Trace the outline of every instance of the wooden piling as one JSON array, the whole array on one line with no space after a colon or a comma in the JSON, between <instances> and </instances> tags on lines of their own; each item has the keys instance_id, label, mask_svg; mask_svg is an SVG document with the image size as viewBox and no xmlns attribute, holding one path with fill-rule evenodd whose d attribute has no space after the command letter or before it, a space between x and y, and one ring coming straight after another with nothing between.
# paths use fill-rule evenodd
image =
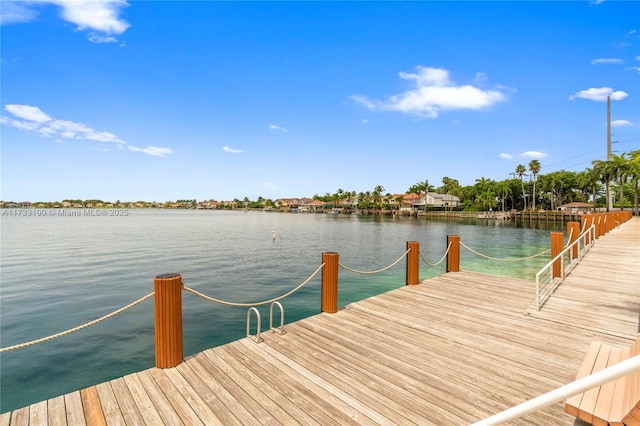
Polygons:
<instances>
[{"instance_id":1,"label":"wooden piling","mask_svg":"<svg viewBox=\"0 0 640 426\"><path fill-rule=\"evenodd\" d=\"M570 239L567 244L570 244L574 242L579 238L580 234L580 222L568 222L567 225L567 235L569 235ZM570 252L572 260L578 257L578 243L572 247Z\"/></svg>"},{"instance_id":2,"label":"wooden piling","mask_svg":"<svg viewBox=\"0 0 640 426\"><path fill-rule=\"evenodd\" d=\"M166 274L156 276L154 281L155 301L155 330L156 368L169 368L174 367L181 363L183 358L182 308L181 298L182 292L182 276L179 274Z\"/></svg>"},{"instance_id":3,"label":"wooden piling","mask_svg":"<svg viewBox=\"0 0 640 426\"><path fill-rule=\"evenodd\" d=\"M448 235L447 238L447 247L449 247L447 258L447 263L446 272L459 272L460 268L460 237L456 235Z\"/></svg>"},{"instance_id":4,"label":"wooden piling","mask_svg":"<svg viewBox=\"0 0 640 426\"><path fill-rule=\"evenodd\" d=\"M564 247L564 234L561 232L551 232L551 258L553 259L563 251ZM552 268L552 278L556 278L561 277L561 259L559 259L553 263Z\"/></svg>"},{"instance_id":5,"label":"wooden piling","mask_svg":"<svg viewBox=\"0 0 640 426\"><path fill-rule=\"evenodd\" d=\"M408 241L406 245L408 251L407 255L406 270L406 285L415 285L419 283L419 242L413 241Z\"/></svg>"},{"instance_id":6,"label":"wooden piling","mask_svg":"<svg viewBox=\"0 0 640 426\"><path fill-rule=\"evenodd\" d=\"M322 255L322 260L324 264L322 272L321 303L321 312L332 313L336 313L338 310L338 277L339 255L337 252L324 252Z\"/></svg>"}]
</instances>

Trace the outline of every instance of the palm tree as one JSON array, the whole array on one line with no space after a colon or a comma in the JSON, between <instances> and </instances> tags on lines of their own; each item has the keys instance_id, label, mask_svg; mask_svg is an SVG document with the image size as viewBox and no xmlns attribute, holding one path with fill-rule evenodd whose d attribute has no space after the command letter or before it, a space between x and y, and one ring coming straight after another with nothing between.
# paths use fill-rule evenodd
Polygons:
<instances>
[{"instance_id":1,"label":"palm tree","mask_svg":"<svg viewBox=\"0 0 640 426\"><path fill-rule=\"evenodd\" d=\"M407 191L407 193L414 193L419 195L424 198L425 206L425 212L426 210L426 206L427 196L426 198L427 193L435 189L434 188L433 186L429 184L428 180L423 181L425 182L419 182L411 186Z\"/></svg>"},{"instance_id":2,"label":"palm tree","mask_svg":"<svg viewBox=\"0 0 640 426\"><path fill-rule=\"evenodd\" d=\"M516 167L515 172L515 174L520 178L523 197L524 203L524 210L528 209L527 208L526 198L525 193L523 176L525 175L526 169L524 165L520 164Z\"/></svg>"},{"instance_id":3,"label":"palm tree","mask_svg":"<svg viewBox=\"0 0 640 426\"><path fill-rule=\"evenodd\" d=\"M477 193L474 203L481 205L483 208L487 207L487 210L491 209L495 206L497 202L495 193L490 189L488 189L478 194Z\"/></svg>"},{"instance_id":4,"label":"palm tree","mask_svg":"<svg viewBox=\"0 0 640 426\"><path fill-rule=\"evenodd\" d=\"M599 179L600 181L598 170L594 168L587 168L584 173L584 180L585 184L588 184L592 197L592 201L595 208L597 201L597 195L600 189L598 185Z\"/></svg>"},{"instance_id":5,"label":"palm tree","mask_svg":"<svg viewBox=\"0 0 640 426\"><path fill-rule=\"evenodd\" d=\"M592 161L594 172L598 176L598 180L602 182L605 186L606 202L606 211L609 212L611 207L610 204L610 181L614 179L615 171L611 162L607 161L597 160Z\"/></svg>"},{"instance_id":6,"label":"palm tree","mask_svg":"<svg viewBox=\"0 0 640 426\"><path fill-rule=\"evenodd\" d=\"M384 187L380 185L379 185L374 188L374 189L371 194L372 200L373 200L374 208L379 210L381 208L381 204L382 194L384 191Z\"/></svg>"},{"instance_id":7,"label":"palm tree","mask_svg":"<svg viewBox=\"0 0 640 426\"><path fill-rule=\"evenodd\" d=\"M446 176L442 178L442 180L443 186L439 189L444 193L448 194L450 193L460 186L459 181Z\"/></svg>"},{"instance_id":8,"label":"palm tree","mask_svg":"<svg viewBox=\"0 0 640 426\"><path fill-rule=\"evenodd\" d=\"M535 210L536 200L537 195L536 190L536 178L541 168L541 165L539 161L534 159L530 161L529 165L529 171L532 173L533 179L532 204L532 210Z\"/></svg>"},{"instance_id":9,"label":"palm tree","mask_svg":"<svg viewBox=\"0 0 640 426\"><path fill-rule=\"evenodd\" d=\"M363 192L359 192L357 196L357 207L358 209L362 209L366 208L366 201L367 203L366 194Z\"/></svg>"},{"instance_id":10,"label":"palm tree","mask_svg":"<svg viewBox=\"0 0 640 426\"><path fill-rule=\"evenodd\" d=\"M592 188L591 182L590 180L590 176L587 170L576 173L576 188L580 194L580 202L588 202L590 192Z\"/></svg>"},{"instance_id":11,"label":"palm tree","mask_svg":"<svg viewBox=\"0 0 640 426\"><path fill-rule=\"evenodd\" d=\"M403 196L399 195L400 196L395 197L394 201L395 199L396 210L398 210L402 207L403 201L404 200Z\"/></svg>"},{"instance_id":12,"label":"palm tree","mask_svg":"<svg viewBox=\"0 0 640 426\"><path fill-rule=\"evenodd\" d=\"M638 198L639 192L638 183L640 179L640 150L635 150L637 151L632 151L629 155L629 176L633 184L634 194L633 210L636 215L639 214L638 205Z\"/></svg>"},{"instance_id":13,"label":"palm tree","mask_svg":"<svg viewBox=\"0 0 640 426\"><path fill-rule=\"evenodd\" d=\"M345 193L343 189L339 188L334 195L336 200L336 207L338 207L342 205L342 200L344 199Z\"/></svg>"},{"instance_id":14,"label":"palm tree","mask_svg":"<svg viewBox=\"0 0 640 426\"><path fill-rule=\"evenodd\" d=\"M512 193L510 183L508 180L497 182L495 187L497 193L500 194L500 197L502 205L502 212L506 211L505 207L506 197Z\"/></svg>"},{"instance_id":15,"label":"palm tree","mask_svg":"<svg viewBox=\"0 0 640 426\"><path fill-rule=\"evenodd\" d=\"M620 194L620 211L624 210L624 185L626 181L629 176L630 168L629 164L630 162L625 156L626 154L624 153L620 156L613 154L611 159L609 160L612 171L615 175L613 176L618 179Z\"/></svg>"},{"instance_id":16,"label":"palm tree","mask_svg":"<svg viewBox=\"0 0 640 426\"><path fill-rule=\"evenodd\" d=\"M489 209L493 208L497 204L496 195L494 189L495 185L495 181L489 179L483 177L476 179L476 183L474 186L476 189L476 196L473 202Z\"/></svg>"},{"instance_id":17,"label":"palm tree","mask_svg":"<svg viewBox=\"0 0 640 426\"><path fill-rule=\"evenodd\" d=\"M391 204L393 200L394 199L392 194L390 193L386 193L383 202L385 209L389 209L391 208Z\"/></svg>"}]
</instances>

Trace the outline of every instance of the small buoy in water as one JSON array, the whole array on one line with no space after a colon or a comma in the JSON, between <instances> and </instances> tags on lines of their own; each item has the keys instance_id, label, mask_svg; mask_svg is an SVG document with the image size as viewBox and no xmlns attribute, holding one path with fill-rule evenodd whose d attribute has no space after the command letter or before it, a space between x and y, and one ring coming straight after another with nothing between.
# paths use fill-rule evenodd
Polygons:
<instances>
[{"instance_id":1,"label":"small buoy in water","mask_svg":"<svg viewBox=\"0 0 640 426\"><path fill-rule=\"evenodd\" d=\"M272 231L272 240L276 240L277 236L276 231Z\"/></svg>"}]
</instances>

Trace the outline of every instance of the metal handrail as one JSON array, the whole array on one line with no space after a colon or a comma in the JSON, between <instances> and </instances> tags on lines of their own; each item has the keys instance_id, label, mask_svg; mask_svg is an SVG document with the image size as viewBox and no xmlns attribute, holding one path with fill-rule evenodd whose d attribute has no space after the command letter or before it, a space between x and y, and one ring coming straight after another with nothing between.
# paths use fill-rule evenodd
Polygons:
<instances>
[{"instance_id":1,"label":"metal handrail","mask_svg":"<svg viewBox=\"0 0 640 426\"><path fill-rule=\"evenodd\" d=\"M256 307L250 307L247 312L247 322L246 337L253 339L257 343L261 343L262 340L260 336L261 330L261 318L260 313ZM255 313L257 321L256 330L256 335L254 336L250 334L251 318L251 312Z\"/></svg>"},{"instance_id":2,"label":"metal handrail","mask_svg":"<svg viewBox=\"0 0 640 426\"><path fill-rule=\"evenodd\" d=\"M595 225L591 225L588 229L581 234L575 241L568 245L536 274L536 301L535 299L536 308L539 312L542 306L551 295L555 289L584 256L589 249L593 246L595 239ZM573 251L576 246L578 247L578 256L570 259L566 266L564 258L569 251ZM560 276L555 278L553 276L552 268L555 263L560 261ZM543 280L542 278L545 273L549 273L549 279L548 286L543 289Z\"/></svg>"},{"instance_id":3,"label":"metal handrail","mask_svg":"<svg viewBox=\"0 0 640 426\"><path fill-rule=\"evenodd\" d=\"M270 306L270 317L269 326L270 330L281 335L283 335L286 333L284 329L284 310L282 304L276 301L277 302L273 302ZM278 328L273 327L273 310L274 306L278 306L280 311L280 327Z\"/></svg>"},{"instance_id":4,"label":"metal handrail","mask_svg":"<svg viewBox=\"0 0 640 426\"><path fill-rule=\"evenodd\" d=\"M513 407L485 419L472 424L471 426L490 426L499 425L505 422L517 419L527 414L534 412L571 397L636 371L640 371L640 355L635 356L598 372L580 379Z\"/></svg>"}]
</instances>

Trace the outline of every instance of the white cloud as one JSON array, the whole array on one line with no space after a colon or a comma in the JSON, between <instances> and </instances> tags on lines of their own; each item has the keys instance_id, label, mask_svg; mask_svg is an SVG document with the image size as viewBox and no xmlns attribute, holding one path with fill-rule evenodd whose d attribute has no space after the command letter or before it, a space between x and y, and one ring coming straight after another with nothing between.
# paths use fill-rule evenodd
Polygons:
<instances>
[{"instance_id":1,"label":"white cloud","mask_svg":"<svg viewBox=\"0 0 640 426\"><path fill-rule=\"evenodd\" d=\"M118 39L112 36L101 36L97 34L93 33L92 33L88 35L88 40L93 43L99 44L104 43L113 43L118 42Z\"/></svg>"},{"instance_id":2,"label":"white cloud","mask_svg":"<svg viewBox=\"0 0 640 426\"><path fill-rule=\"evenodd\" d=\"M0 117L0 123L22 130L29 131L38 131L40 124L36 122L22 121L17 120L4 116Z\"/></svg>"},{"instance_id":3,"label":"white cloud","mask_svg":"<svg viewBox=\"0 0 640 426\"><path fill-rule=\"evenodd\" d=\"M22 2L3 0L0 9L0 25L16 23L29 22L33 20L38 15L35 11L27 7L26 3Z\"/></svg>"},{"instance_id":4,"label":"white cloud","mask_svg":"<svg viewBox=\"0 0 640 426\"><path fill-rule=\"evenodd\" d=\"M1 123L6 125L23 130L35 132L44 137L60 137L66 139L81 139L122 144L126 143L116 135L106 131L99 131L92 128L83 123L54 119L37 107L27 105L9 104L5 106L5 110L21 120L18 120L7 117L2 117Z\"/></svg>"},{"instance_id":5,"label":"white cloud","mask_svg":"<svg viewBox=\"0 0 640 426\"><path fill-rule=\"evenodd\" d=\"M538 159L547 157L547 154L537 151L525 151L527 152L523 152L520 156L522 157L526 157Z\"/></svg>"},{"instance_id":6,"label":"white cloud","mask_svg":"<svg viewBox=\"0 0 640 426\"><path fill-rule=\"evenodd\" d=\"M596 59L594 59L590 62L594 65L605 64L623 64L622 60L618 58L600 58Z\"/></svg>"},{"instance_id":7,"label":"white cloud","mask_svg":"<svg viewBox=\"0 0 640 426\"><path fill-rule=\"evenodd\" d=\"M611 100L619 100L623 99L629 95L623 91L615 91L609 87L603 87L599 88L591 88L584 90L582 90L573 95L568 98L571 100L578 98L585 99L596 101L607 101L607 96L611 96Z\"/></svg>"},{"instance_id":8,"label":"white cloud","mask_svg":"<svg viewBox=\"0 0 640 426\"><path fill-rule=\"evenodd\" d=\"M108 34L121 34L129 28L129 23L118 17L121 9L129 5L126 1L122 0L45 0L62 7L62 15L63 19L78 25L78 30L84 30L88 28Z\"/></svg>"},{"instance_id":9,"label":"white cloud","mask_svg":"<svg viewBox=\"0 0 640 426\"><path fill-rule=\"evenodd\" d=\"M90 30L94 31L88 37L89 41L96 43L114 42L118 41L112 36L124 33L131 26L127 21L120 17L122 10L129 5L125 0L39 0L19 2L8 0L3 0L0 16L2 24L8 23L29 22L35 19L37 15L37 7L46 4L54 4L61 9L61 18L76 25L78 31Z\"/></svg>"},{"instance_id":10,"label":"white cloud","mask_svg":"<svg viewBox=\"0 0 640 426\"><path fill-rule=\"evenodd\" d=\"M274 124L270 124L269 126L269 130L272 132L276 132L285 133L289 131L285 128Z\"/></svg>"},{"instance_id":11,"label":"white cloud","mask_svg":"<svg viewBox=\"0 0 640 426\"><path fill-rule=\"evenodd\" d=\"M362 105L371 110L375 109L377 105L375 102L371 101L364 96L360 95L353 95L352 94L351 99L355 102Z\"/></svg>"},{"instance_id":12,"label":"white cloud","mask_svg":"<svg viewBox=\"0 0 640 426\"><path fill-rule=\"evenodd\" d=\"M47 122L52 120L49 116L40 110L40 108L28 105L9 104L5 105L5 110L9 112L19 118L38 123L42 123Z\"/></svg>"},{"instance_id":13,"label":"white cloud","mask_svg":"<svg viewBox=\"0 0 640 426\"><path fill-rule=\"evenodd\" d=\"M615 120L611 121L611 126L614 127L628 127L633 126L633 123L627 120Z\"/></svg>"},{"instance_id":14,"label":"white cloud","mask_svg":"<svg viewBox=\"0 0 640 426\"><path fill-rule=\"evenodd\" d=\"M512 159L513 157L513 155L506 153L500 153L499 157L502 159Z\"/></svg>"},{"instance_id":15,"label":"white cloud","mask_svg":"<svg viewBox=\"0 0 640 426\"><path fill-rule=\"evenodd\" d=\"M85 139L103 142L126 143L113 133L102 131L98 131L84 124L65 120L51 120L43 130L50 132L53 131L57 131L62 137L72 139Z\"/></svg>"},{"instance_id":16,"label":"white cloud","mask_svg":"<svg viewBox=\"0 0 640 426\"><path fill-rule=\"evenodd\" d=\"M114 143L121 147L126 145L126 142L113 133L106 131L99 131L83 123L52 118L38 107L27 105L9 104L5 106L5 110L17 118L17 119L4 116L0 117L0 123L17 129L35 133L46 138L52 137L57 138L57 142L61 142L64 140L87 140L105 143ZM160 148L151 146L144 149L128 146L129 150L140 152L155 156L163 156L174 153L170 148Z\"/></svg>"},{"instance_id":17,"label":"white cloud","mask_svg":"<svg viewBox=\"0 0 640 426\"><path fill-rule=\"evenodd\" d=\"M470 85L456 85L450 80L448 71L444 69L418 66L415 73L399 72L400 78L414 83L415 87L400 94L394 95L385 101L372 100L362 95L354 95L350 98L355 102L373 110L397 111L429 118L437 118L441 111L464 109L476 110L486 108L498 102L506 101L506 96L498 90L486 90ZM476 76L476 83L484 84L487 76L479 72Z\"/></svg>"},{"instance_id":18,"label":"white cloud","mask_svg":"<svg viewBox=\"0 0 640 426\"><path fill-rule=\"evenodd\" d=\"M230 153L242 153L242 150L236 149L234 149L228 146L225 146L221 149L225 152Z\"/></svg>"},{"instance_id":19,"label":"white cloud","mask_svg":"<svg viewBox=\"0 0 640 426\"><path fill-rule=\"evenodd\" d=\"M168 155L173 154L173 150L169 148L161 147L149 146L146 148L141 148L133 146L128 146L129 151L138 152L144 153L148 155L161 157L165 158Z\"/></svg>"}]
</instances>

